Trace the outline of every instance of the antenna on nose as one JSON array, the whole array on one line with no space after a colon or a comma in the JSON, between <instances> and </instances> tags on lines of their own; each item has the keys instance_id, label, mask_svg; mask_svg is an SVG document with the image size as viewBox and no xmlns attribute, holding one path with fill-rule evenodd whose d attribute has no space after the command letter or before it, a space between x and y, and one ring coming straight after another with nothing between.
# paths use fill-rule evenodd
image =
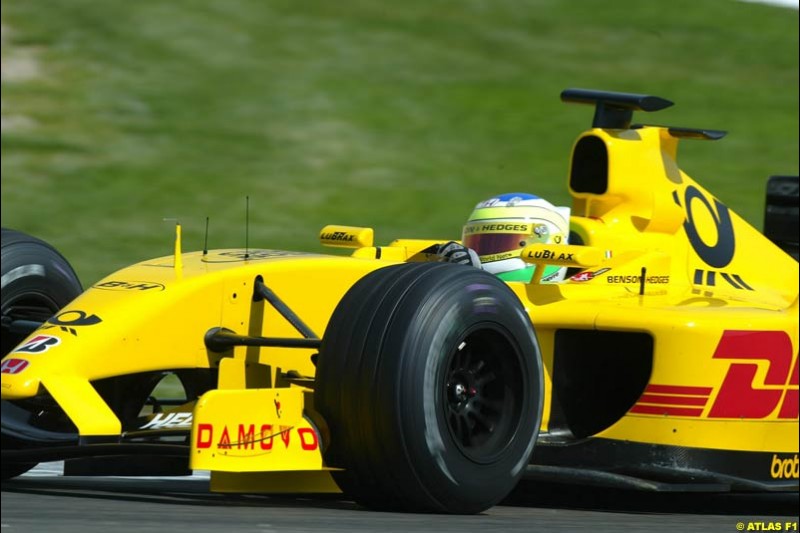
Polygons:
<instances>
[{"instance_id":1,"label":"antenna on nose","mask_svg":"<svg viewBox=\"0 0 800 533\"><path fill-rule=\"evenodd\" d=\"M203 253L202 251L203 256L206 256L208 252L208 242L209 222L209 218L208 216L206 217L204 242Z\"/></svg>"},{"instance_id":2,"label":"antenna on nose","mask_svg":"<svg viewBox=\"0 0 800 533\"><path fill-rule=\"evenodd\" d=\"M246 224L245 247L245 255L244 257L246 261L249 257L249 194L246 197Z\"/></svg>"}]
</instances>

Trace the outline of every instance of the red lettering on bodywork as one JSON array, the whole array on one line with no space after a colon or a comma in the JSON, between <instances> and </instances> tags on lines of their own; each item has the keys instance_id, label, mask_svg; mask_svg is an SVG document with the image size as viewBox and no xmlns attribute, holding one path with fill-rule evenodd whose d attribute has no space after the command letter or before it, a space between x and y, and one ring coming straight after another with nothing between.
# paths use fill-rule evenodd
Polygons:
<instances>
[{"instance_id":1,"label":"red lettering on bodywork","mask_svg":"<svg viewBox=\"0 0 800 533\"><path fill-rule=\"evenodd\" d=\"M797 413L797 390L791 391L785 389L792 379L796 384L796 378L790 378L790 370L793 355L791 340L784 331L743 331L732 330L724 332L715 352L712 357L716 359L735 359L760 360L768 362L767 372L761 387L754 389L754 381L758 368L758 363L731 363L715 401L707 415L711 418L738 418L759 419L767 417L775 411L785 394L784 405L779 413L779 418L788 418L792 412Z\"/></svg>"},{"instance_id":2,"label":"red lettering on bodywork","mask_svg":"<svg viewBox=\"0 0 800 533\"><path fill-rule=\"evenodd\" d=\"M201 449L206 448L210 448L211 446L213 434L213 426L207 423L203 423L198 425L196 445L196 448Z\"/></svg>"},{"instance_id":3,"label":"red lettering on bodywork","mask_svg":"<svg viewBox=\"0 0 800 533\"><path fill-rule=\"evenodd\" d=\"M799 406L798 387L799 380L798 373L798 362L800 359L796 358L793 370L790 377L789 386L794 386L794 389L787 389L785 393L783 403L778 418L783 419L798 419L800 412Z\"/></svg>"}]
</instances>

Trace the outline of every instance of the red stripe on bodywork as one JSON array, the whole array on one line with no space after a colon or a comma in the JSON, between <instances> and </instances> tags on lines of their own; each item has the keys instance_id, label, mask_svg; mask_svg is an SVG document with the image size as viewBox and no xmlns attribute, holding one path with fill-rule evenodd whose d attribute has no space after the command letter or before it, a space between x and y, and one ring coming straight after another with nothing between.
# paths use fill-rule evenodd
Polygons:
<instances>
[{"instance_id":1,"label":"red stripe on bodywork","mask_svg":"<svg viewBox=\"0 0 800 533\"><path fill-rule=\"evenodd\" d=\"M637 403L643 403L665 405L685 405L704 406L708 400L708 398L701 397L683 396L661 395L649 394L643 394Z\"/></svg>"},{"instance_id":2,"label":"red stripe on bodywork","mask_svg":"<svg viewBox=\"0 0 800 533\"><path fill-rule=\"evenodd\" d=\"M661 415L668 415L694 417L698 417L703 413L703 408L674 407L666 406L642 405L637 405L630 409L630 413L638 414Z\"/></svg>"},{"instance_id":3,"label":"red stripe on bodywork","mask_svg":"<svg viewBox=\"0 0 800 533\"><path fill-rule=\"evenodd\" d=\"M713 389L710 387L695 387L687 386L665 385L661 385L649 384L645 390L646 393L665 394L693 395L700 396L706 396L710 395Z\"/></svg>"}]
</instances>

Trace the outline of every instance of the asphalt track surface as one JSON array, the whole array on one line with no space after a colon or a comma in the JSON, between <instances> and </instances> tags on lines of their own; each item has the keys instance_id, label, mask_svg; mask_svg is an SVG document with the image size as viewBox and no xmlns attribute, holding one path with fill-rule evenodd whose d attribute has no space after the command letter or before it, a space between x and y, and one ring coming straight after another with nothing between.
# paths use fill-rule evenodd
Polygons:
<instances>
[{"instance_id":1,"label":"asphalt track surface","mask_svg":"<svg viewBox=\"0 0 800 533\"><path fill-rule=\"evenodd\" d=\"M136 478L122 477L62 477L62 463L45 463L19 478L2 483L2 533L23 532L87 533L148 532L178 533L235 532L433 532L564 532L581 531L604 532L731 532L752 530L797 531L798 495L705 495L650 494L523 483L507 501L478 516L449 516L371 512L337 496L306 496L223 495L208 492L208 475L202 472L189 477Z\"/></svg>"}]
</instances>

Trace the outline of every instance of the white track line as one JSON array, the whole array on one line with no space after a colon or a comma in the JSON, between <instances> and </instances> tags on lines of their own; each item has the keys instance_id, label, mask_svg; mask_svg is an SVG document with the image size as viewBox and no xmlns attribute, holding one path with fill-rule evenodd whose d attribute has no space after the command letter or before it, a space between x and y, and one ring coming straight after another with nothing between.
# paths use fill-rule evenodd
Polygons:
<instances>
[{"instance_id":1,"label":"white track line","mask_svg":"<svg viewBox=\"0 0 800 533\"><path fill-rule=\"evenodd\" d=\"M52 462L41 463L20 477L58 477L63 476L64 468L64 461L58 461ZM107 478L130 479L148 479L155 480L188 479L192 478L197 479L206 480L210 479L210 473L207 471L194 471L191 476L102 476Z\"/></svg>"}]
</instances>

